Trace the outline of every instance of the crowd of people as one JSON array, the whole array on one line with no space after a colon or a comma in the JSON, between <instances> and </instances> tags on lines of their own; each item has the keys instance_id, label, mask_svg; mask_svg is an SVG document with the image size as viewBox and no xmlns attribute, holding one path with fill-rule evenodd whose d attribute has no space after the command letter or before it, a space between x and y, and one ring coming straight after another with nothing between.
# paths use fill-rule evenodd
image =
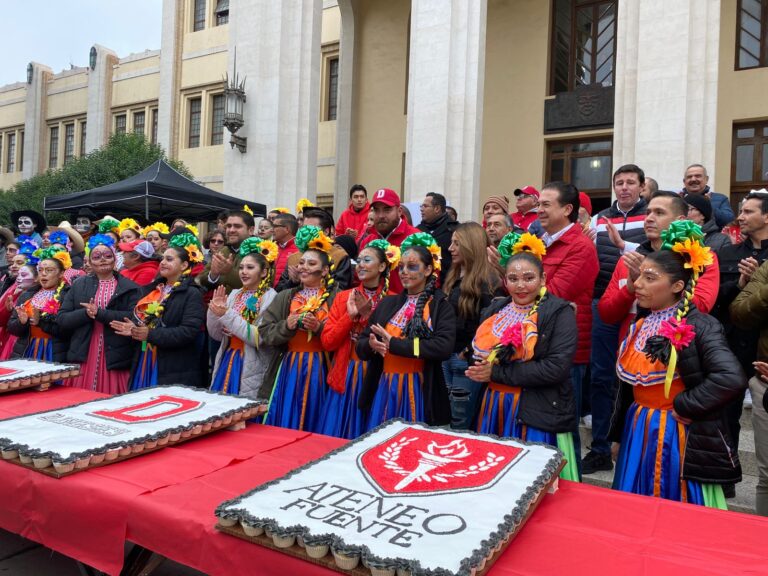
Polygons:
<instances>
[{"instance_id":1,"label":"crowd of people","mask_svg":"<svg viewBox=\"0 0 768 576\"><path fill-rule=\"evenodd\" d=\"M201 241L196 226L184 221L145 223L79 211L74 226L65 221L51 228L36 211L13 213L13 229L1 228L6 262L0 284L0 359L23 357L82 364L79 377L64 384L110 394L177 382L269 401L266 423L352 439L394 417L558 446L568 460L561 477L578 481L585 474L614 469L614 489L722 508L742 477L738 457L739 423L748 385L751 392L758 469L757 512L768 516L768 384L768 200L768 193L759 190L745 196L736 219L727 198L710 190L705 167L695 164L685 170L682 192L663 191L636 164L619 167L613 175L614 203L594 215L590 197L564 181L516 189L514 212L506 195L490 196L482 207L482 222L460 221L442 194L429 192L422 201L418 227L394 190L351 187L349 205L338 218L303 199L295 209L275 208L257 222L249 208L222 213ZM592 443L582 460L579 423L592 427Z\"/></svg>"}]
</instances>

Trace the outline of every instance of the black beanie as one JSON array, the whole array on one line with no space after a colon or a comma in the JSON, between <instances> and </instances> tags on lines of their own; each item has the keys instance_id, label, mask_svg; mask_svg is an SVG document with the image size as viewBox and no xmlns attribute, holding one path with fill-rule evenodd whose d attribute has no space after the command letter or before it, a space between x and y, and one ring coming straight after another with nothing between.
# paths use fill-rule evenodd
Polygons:
<instances>
[{"instance_id":1,"label":"black beanie","mask_svg":"<svg viewBox=\"0 0 768 576\"><path fill-rule=\"evenodd\" d=\"M704 221L706 222L710 220L712 216L712 207L710 201L706 196L698 194L692 194L688 193L684 198L687 203L698 210L704 217Z\"/></svg>"}]
</instances>

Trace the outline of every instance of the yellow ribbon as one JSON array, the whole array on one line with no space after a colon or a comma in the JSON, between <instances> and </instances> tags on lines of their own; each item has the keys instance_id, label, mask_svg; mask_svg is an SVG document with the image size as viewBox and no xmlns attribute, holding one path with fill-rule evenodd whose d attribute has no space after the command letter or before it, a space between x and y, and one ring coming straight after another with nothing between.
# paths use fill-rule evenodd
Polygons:
<instances>
[{"instance_id":1,"label":"yellow ribbon","mask_svg":"<svg viewBox=\"0 0 768 576\"><path fill-rule=\"evenodd\" d=\"M670 358L666 374L664 385L664 392L665 398L669 398L670 391L673 378L676 367L677 358L677 354L676 350L673 345L671 348Z\"/></svg>"},{"instance_id":2,"label":"yellow ribbon","mask_svg":"<svg viewBox=\"0 0 768 576\"><path fill-rule=\"evenodd\" d=\"M495 362L497 354L497 350L494 348L487 357L486 360L489 364L493 364Z\"/></svg>"},{"instance_id":3,"label":"yellow ribbon","mask_svg":"<svg viewBox=\"0 0 768 576\"><path fill-rule=\"evenodd\" d=\"M420 353L419 346L420 338L416 337L413 342L414 350L414 357L419 358Z\"/></svg>"}]
</instances>

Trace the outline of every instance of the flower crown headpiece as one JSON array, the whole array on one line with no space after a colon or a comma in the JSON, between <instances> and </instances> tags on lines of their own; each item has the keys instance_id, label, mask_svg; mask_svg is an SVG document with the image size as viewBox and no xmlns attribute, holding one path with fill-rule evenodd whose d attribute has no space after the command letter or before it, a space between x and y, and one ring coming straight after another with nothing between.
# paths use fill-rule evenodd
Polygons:
<instances>
[{"instance_id":1,"label":"flower crown headpiece","mask_svg":"<svg viewBox=\"0 0 768 576\"><path fill-rule=\"evenodd\" d=\"M241 258L254 253L260 253L267 261L270 264L274 263L278 256L278 247L276 243L270 240L265 240L258 237L249 237L241 243L239 250L239 254Z\"/></svg>"},{"instance_id":2,"label":"flower crown headpiece","mask_svg":"<svg viewBox=\"0 0 768 576\"><path fill-rule=\"evenodd\" d=\"M187 252L190 262L197 264L203 262L203 255L198 238L189 232L185 232L174 236L169 241L169 246L183 249Z\"/></svg>"},{"instance_id":3,"label":"flower crown headpiece","mask_svg":"<svg viewBox=\"0 0 768 576\"><path fill-rule=\"evenodd\" d=\"M187 230L196 237L199 238L199 231L196 225L188 223L187 225L186 223L185 229Z\"/></svg>"},{"instance_id":4,"label":"flower crown headpiece","mask_svg":"<svg viewBox=\"0 0 768 576\"><path fill-rule=\"evenodd\" d=\"M522 252L528 252L541 261L546 254L546 248L544 242L534 235L528 232L521 234L514 232L509 232L504 236L499 244L498 251L500 256L499 262L502 267L505 267L508 261L512 256Z\"/></svg>"},{"instance_id":5,"label":"flower crown headpiece","mask_svg":"<svg viewBox=\"0 0 768 576\"><path fill-rule=\"evenodd\" d=\"M162 222L156 222L145 227L142 231L143 236L146 237L149 233L153 231L157 232L162 235L167 235L170 231L168 225Z\"/></svg>"},{"instance_id":6,"label":"flower crown headpiece","mask_svg":"<svg viewBox=\"0 0 768 576\"><path fill-rule=\"evenodd\" d=\"M252 216L254 216L254 213L252 209L246 204L244 204L242 210Z\"/></svg>"},{"instance_id":7,"label":"flower crown headpiece","mask_svg":"<svg viewBox=\"0 0 768 576\"><path fill-rule=\"evenodd\" d=\"M66 246L70 240L68 235L64 231L60 230L52 231L49 236L49 240L50 244L60 244Z\"/></svg>"},{"instance_id":8,"label":"flower crown headpiece","mask_svg":"<svg viewBox=\"0 0 768 576\"><path fill-rule=\"evenodd\" d=\"M72 265L70 254L66 249L59 246L52 246L39 251L39 260L52 259L59 261L63 265L64 270L68 270Z\"/></svg>"},{"instance_id":9,"label":"flower crown headpiece","mask_svg":"<svg viewBox=\"0 0 768 576\"><path fill-rule=\"evenodd\" d=\"M142 227L135 219L131 218L125 218L119 222L117 227L117 231L118 237L126 230L130 229L136 232L140 235L142 234Z\"/></svg>"},{"instance_id":10,"label":"flower crown headpiece","mask_svg":"<svg viewBox=\"0 0 768 576\"><path fill-rule=\"evenodd\" d=\"M704 272L705 268L713 263L713 256L709 247L703 246L701 242L704 236L700 226L688 220L679 220L674 222L661 234L662 250L670 250L681 255L685 262L684 267L692 271L690 286L686 286L675 316L661 323L658 334L648 338L643 351L647 357L653 361L660 361L667 366L664 388L665 397L668 398L677 363L677 354L691 343L695 337L695 328L687 323L685 318L688 314L694 291L700 275Z\"/></svg>"},{"instance_id":11,"label":"flower crown headpiece","mask_svg":"<svg viewBox=\"0 0 768 576\"><path fill-rule=\"evenodd\" d=\"M294 241L298 249L302 252L312 249L321 251L326 253L330 253L332 246L332 241L319 227L307 225L302 227L298 230Z\"/></svg>"},{"instance_id":12,"label":"flower crown headpiece","mask_svg":"<svg viewBox=\"0 0 768 576\"><path fill-rule=\"evenodd\" d=\"M97 234L90 237L88 241L86 253L88 254L97 246L102 245L114 250L115 245L115 241L112 237L105 234Z\"/></svg>"},{"instance_id":13,"label":"flower crown headpiece","mask_svg":"<svg viewBox=\"0 0 768 576\"><path fill-rule=\"evenodd\" d=\"M38 245L34 242L30 241L25 241L21 243L18 253L26 257L28 262L33 265L35 265L38 263L39 259L37 255L39 249Z\"/></svg>"},{"instance_id":14,"label":"flower crown headpiece","mask_svg":"<svg viewBox=\"0 0 768 576\"><path fill-rule=\"evenodd\" d=\"M109 232L119 234L118 229L120 225L120 221L110 217L105 218L99 223L98 230L100 234L104 234Z\"/></svg>"},{"instance_id":15,"label":"flower crown headpiece","mask_svg":"<svg viewBox=\"0 0 768 576\"><path fill-rule=\"evenodd\" d=\"M302 211L306 208L315 206L314 205L308 198L303 198L298 201L296 205L296 209L297 213Z\"/></svg>"},{"instance_id":16,"label":"flower crown headpiece","mask_svg":"<svg viewBox=\"0 0 768 576\"><path fill-rule=\"evenodd\" d=\"M276 207L272 209L271 212L277 212L283 214L290 213L290 211L288 208L284 207Z\"/></svg>"},{"instance_id":17,"label":"flower crown headpiece","mask_svg":"<svg viewBox=\"0 0 768 576\"><path fill-rule=\"evenodd\" d=\"M377 239L368 243L365 247L373 247L381 249L385 254L390 270L394 270L398 266L401 256L401 250L398 246L391 244L386 239Z\"/></svg>"},{"instance_id":18,"label":"flower crown headpiece","mask_svg":"<svg viewBox=\"0 0 768 576\"><path fill-rule=\"evenodd\" d=\"M441 249L432 235L425 232L419 232L406 237L402 242L400 248L401 253L404 253L413 246L421 246L427 249L432 256L433 264L433 269L436 274L441 271Z\"/></svg>"}]
</instances>

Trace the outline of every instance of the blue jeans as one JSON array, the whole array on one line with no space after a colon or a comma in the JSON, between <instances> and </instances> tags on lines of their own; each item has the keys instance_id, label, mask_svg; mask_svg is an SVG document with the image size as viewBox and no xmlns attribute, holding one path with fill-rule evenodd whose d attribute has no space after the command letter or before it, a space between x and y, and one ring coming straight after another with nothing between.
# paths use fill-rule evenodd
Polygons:
<instances>
[{"instance_id":1,"label":"blue jeans","mask_svg":"<svg viewBox=\"0 0 768 576\"><path fill-rule=\"evenodd\" d=\"M476 419L479 409L483 384L467 378L464 374L468 366L467 362L454 353L450 358L442 363L443 372L448 390L451 410L451 429L470 429Z\"/></svg>"},{"instance_id":2,"label":"blue jeans","mask_svg":"<svg viewBox=\"0 0 768 576\"><path fill-rule=\"evenodd\" d=\"M614 394L616 383L616 366L620 325L616 324L606 324L600 319L597 309L598 300L594 299L592 304L593 308L592 342L591 355L591 378L592 440L591 449L600 454L610 454L610 444L608 438L613 407Z\"/></svg>"}]
</instances>

